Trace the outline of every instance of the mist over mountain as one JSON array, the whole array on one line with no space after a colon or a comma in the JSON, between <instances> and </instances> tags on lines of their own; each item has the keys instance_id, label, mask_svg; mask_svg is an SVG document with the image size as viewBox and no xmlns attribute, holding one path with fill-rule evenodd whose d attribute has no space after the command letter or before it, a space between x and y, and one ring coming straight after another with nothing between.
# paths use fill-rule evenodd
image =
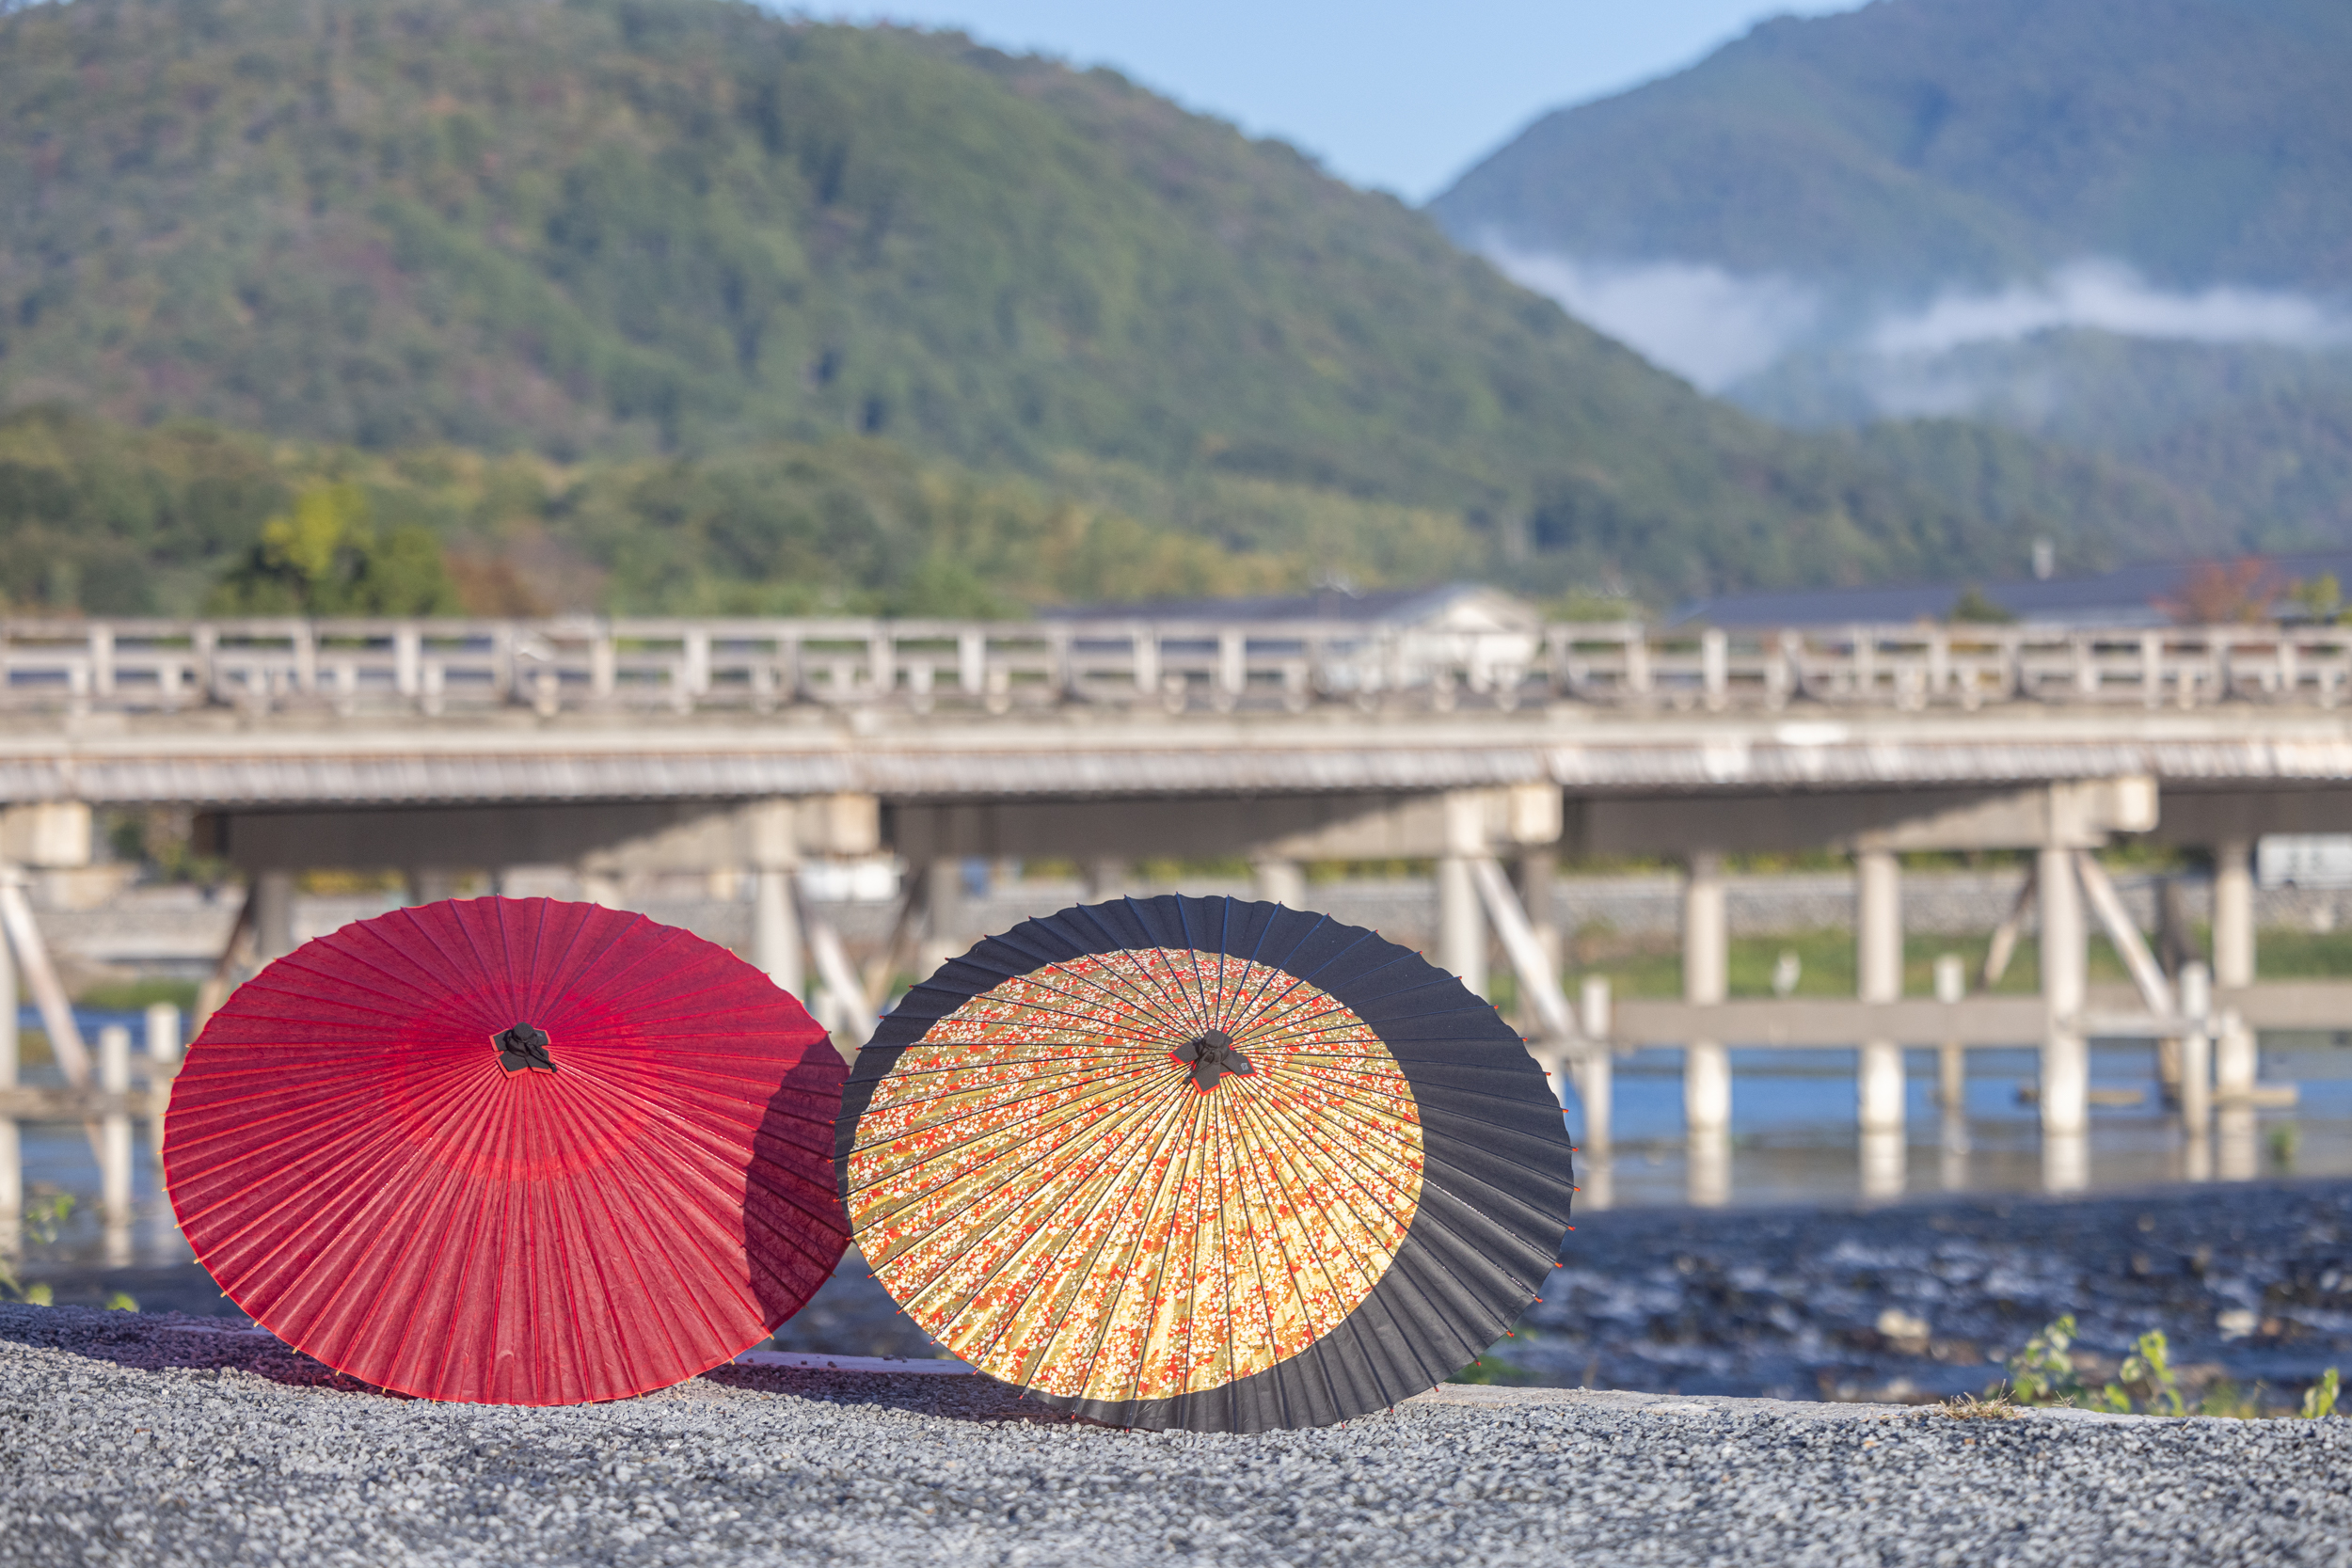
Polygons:
<instances>
[{"instance_id":1,"label":"mist over mountain","mask_svg":"<svg viewBox=\"0 0 2352 1568\"><path fill-rule=\"evenodd\" d=\"M1613 99L1549 114L1465 176L1430 209L1457 239L1694 383L1785 423L1829 424L1926 416L1986 420L2104 453L2213 500L2247 541L2352 534L2341 454L2352 437L2352 8L2322 0L1880 0L1850 14L1767 22L1691 70Z\"/></svg>"}]
</instances>

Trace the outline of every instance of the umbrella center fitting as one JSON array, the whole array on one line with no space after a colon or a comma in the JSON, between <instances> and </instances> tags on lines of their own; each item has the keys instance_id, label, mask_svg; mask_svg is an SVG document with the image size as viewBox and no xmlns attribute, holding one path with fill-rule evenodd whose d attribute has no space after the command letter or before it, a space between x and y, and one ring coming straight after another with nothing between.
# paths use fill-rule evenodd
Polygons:
<instances>
[{"instance_id":1,"label":"umbrella center fitting","mask_svg":"<svg viewBox=\"0 0 2352 1568\"><path fill-rule=\"evenodd\" d=\"M1173 1060L1189 1068L1196 1087L1204 1092L1213 1089L1227 1072L1248 1076L1254 1070L1248 1057L1234 1047L1231 1037L1219 1030L1210 1029L1169 1053Z\"/></svg>"},{"instance_id":2,"label":"umbrella center fitting","mask_svg":"<svg viewBox=\"0 0 2352 1568\"><path fill-rule=\"evenodd\" d=\"M510 1074L527 1069L552 1072L556 1070L549 1053L549 1037L545 1032L527 1022L517 1022L494 1037L493 1043L502 1069Z\"/></svg>"}]
</instances>

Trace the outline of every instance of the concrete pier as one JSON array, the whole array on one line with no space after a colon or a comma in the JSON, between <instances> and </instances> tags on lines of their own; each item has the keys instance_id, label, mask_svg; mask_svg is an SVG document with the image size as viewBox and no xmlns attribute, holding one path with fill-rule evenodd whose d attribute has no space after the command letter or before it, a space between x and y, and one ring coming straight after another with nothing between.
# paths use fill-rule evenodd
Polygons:
<instances>
[{"instance_id":1,"label":"concrete pier","mask_svg":"<svg viewBox=\"0 0 2352 1568\"><path fill-rule=\"evenodd\" d=\"M1702 1206L1727 1202L1729 1186L1729 1132L1732 1086L1728 1051L1719 1039L1692 1038L1684 1047L1684 1101L1691 1202ZM1728 991L1728 931L1721 854L1701 850L1687 858L1683 940L1683 986L1685 1001L1705 1008L1724 1003Z\"/></svg>"},{"instance_id":2,"label":"concrete pier","mask_svg":"<svg viewBox=\"0 0 2352 1568\"><path fill-rule=\"evenodd\" d=\"M1882 1199L1899 1196L1902 1190L1905 1093L1903 1049L1898 1041L1879 1039L1863 1041L1858 1049L1857 1111L1861 1138L1864 1196ZM1866 848L1855 854L1857 996L1867 1003L1896 1002L1901 998L1903 949L1899 861L1892 851Z\"/></svg>"}]
</instances>

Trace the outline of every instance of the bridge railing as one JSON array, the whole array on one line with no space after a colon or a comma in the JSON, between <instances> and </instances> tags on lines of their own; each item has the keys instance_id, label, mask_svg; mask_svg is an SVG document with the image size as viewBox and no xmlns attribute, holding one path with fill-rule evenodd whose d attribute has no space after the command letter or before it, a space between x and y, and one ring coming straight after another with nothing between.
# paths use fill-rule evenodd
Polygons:
<instances>
[{"instance_id":1,"label":"bridge railing","mask_svg":"<svg viewBox=\"0 0 2352 1568\"><path fill-rule=\"evenodd\" d=\"M1577 622L1522 630L1355 624L1119 620L1003 622L838 619L556 619L530 620L0 620L0 707L160 711L210 705L439 711L520 705L544 713L596 708L771 710L787 705L966 706L997 713L1073 704L1150 705L1170 709L1302 708L1318 704L1515 706L1553 702L1667 710L1779 709L1795 704L1918 710L2016 703L2197 707L2225 701L2336 705L2352 687L2352 626L2089 627L1901 626L1751 632Z\"/></svg>"}]
</instances>

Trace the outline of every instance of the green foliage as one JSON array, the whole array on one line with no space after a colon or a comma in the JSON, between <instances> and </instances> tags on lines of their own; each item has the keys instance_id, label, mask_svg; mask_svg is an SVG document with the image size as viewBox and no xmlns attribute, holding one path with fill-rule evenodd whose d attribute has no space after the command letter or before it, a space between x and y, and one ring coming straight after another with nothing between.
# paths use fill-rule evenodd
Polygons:
<instances>
[{"instance_id":1,"label":"green foliage","mask_svg":"<svg viewBox=\"0 0 2352 1568\"><path fill-rule=\"evenodd\" d=\"M255 541L262 520L285 505L291 496L264 444L189 424L133 434L53 405L39 405L0 419L0 604L22 610L149 613L186 608L222 561Z\"/></svg>"},{"instance_id":2,"label":"green foliage","mask_svg":"<svg viewBox=\"0 0 2352 1568\"><path fill-rule=\"evenodd\" d=\"M453 612L460 607L437 541L429 530L410 524L379 536L372 526L367 493L355 483L316 485L298 496L291 511L263 522L259 539L221 579L207 607L214 612L248 615L296 614L329 616L429 615Z\"/></svg>"},{"instance_id":3,"label":"green foliage","mask_svg":"<svg viewBox=\"0 0 2352 1568\"><path fill-rule=\"evenodd\" d=\"M2070 1404L2084 1397L2087 1391L2076 1374L2068 1353L2075 1334L2075 1322L2071 1313L2049 1323L2004 1364L2014 1400L2027 1405Z\"/></svg>"},{"instance_id":4,"label":"green foliage","mask_svg":"<svg viewBox=\"0 0 2352 1568\"><path fill-rule=\"evenodd\" d=\"M722 0L80 0L0 13L0 404L63 397L134 425L184 416L387 454L452 447L619 465L659 457L693 465L692 497L644 472L645 539L616 536L634 502L584 496L564 604L611 585L611 602L682 609L846 604L975 609L1026 596L1164 596L1204 583L1342 570L1368 583L1486 576L1546 596L1589 582L1665 601L1723 587L1998 572L2022 560L2030 504L1997 512L1907 469L1913 455L1776 431L1695 393L1454 249L1424 216L1327 178L1294 150L1181 111L1114 75L999 55L954 35L817 25ZM788 451L857 471L856 437L880 438L959 477L923 503L960 541L887 562L839 515L758 506L704 464L789 467ZM171 580L135 581L151 551L110 531L95 555L0 490L0 585L18 602L111 608L200 599ZM304 576L301 541L245 537L199 553L246 557L223 603L291 604L303 593L358 594L356 575ZM456 552L450 568L462 602L520 603L511 555ZM366 487L382 549L403 539L377 481L357 471L310 477ZM1059 563L1041 585L986 558L1040 540ZM1048 514L996 527L1013 484L1041 485Z\"/></svg>"},{"instance_id":5,"label":"green foliage","mask_svg":"<svg viewBox=\"0 0 2352 1568\"><path fill-rule=\"evenodd\" d=\"M2079 1380L2070 1350L2075 1339L2075 1322L2071 1313L2053 1321L2005 1363L2010 1386L1988 1389L1988 1398L2009 1399L2026 1406L2068 1405L2116 1413L2259 1418L2266 1414L2259 1384L2249 1392L2223 1379L2208 1385L2192 1402L2170 1364L2168 1338L2158 1329L2141 1335L2120 1366L2114 1380L2092 1388ZM2339 1370L2330 1368L2304 1396L2299 1414L2305 1418L2318 1418L2333 1412L2340 1382Z\"/></svg>"},{"instance_id":6,"label":"green foliage","mask_svg":"<svg viewBox=\"0 0 2352 1568\"><path fill-rule=\"evenodd\" d=\"M1952 624L2011 624L2017 619L2014 615L1988 598L1979 587L1971 586L1963 592L1947 617Z\"/></svg>"},{"instance_id":7,"label":"green foliage","mask_svg":"<svg viewBox=\"0 0 2352 1568\"><path fill-rule=\"evenodd\" d=\"M72 1195L63 1193L46 1193L28 1197L20 1221L25 1237L40 1245L52 1244L75 1204ZM48 1306L55 1300L52 1288L45 1284L23 1285L5 1252L0 1252L0 1293L28 1305Z\"/></svg>"},{"instance_id":8,"label":"green foliage","mask_svg":"<svg viewBox=\"0 0 2352 1568\"><path fill-rule=\"evenodd\" d=\"M199 989L195 981L155 977L113 982L86 988L75 995L76 1005L100 1011L136 1012L157 1003L170 1003L182 1008L183 1015L193 1008Z\"/></svg>"},{"instance_id":9,"label":"green foliage","mask_svg":"<svg viewBox=\"0 0 2352 1568\"><path fill-rule=\"evenodd\" d=\"M2286 596L2300 611L2304 619L2314 623L2330 624L2340 621L2344 611L2343 591L2334 573L2326 573L2314 578L2299 580L2290 585Z\"/></svg>"},{"instance_id":10,"label":"green foliage","mask_svg":"<svg viewBox=\"0 0 2352 1568\"><path fill-rule=\"evenodd\" d=\"M2133 1354L2122 1363L2117 1383L2138 1398L2148 1413L2179 1416L2185 1413L2179 1383L2169 1365L2168 1340L2159 1329L2139 1336ZM2118 1391L2111 1385L2108 1393Z\"/></svg>"}]
</instances>

